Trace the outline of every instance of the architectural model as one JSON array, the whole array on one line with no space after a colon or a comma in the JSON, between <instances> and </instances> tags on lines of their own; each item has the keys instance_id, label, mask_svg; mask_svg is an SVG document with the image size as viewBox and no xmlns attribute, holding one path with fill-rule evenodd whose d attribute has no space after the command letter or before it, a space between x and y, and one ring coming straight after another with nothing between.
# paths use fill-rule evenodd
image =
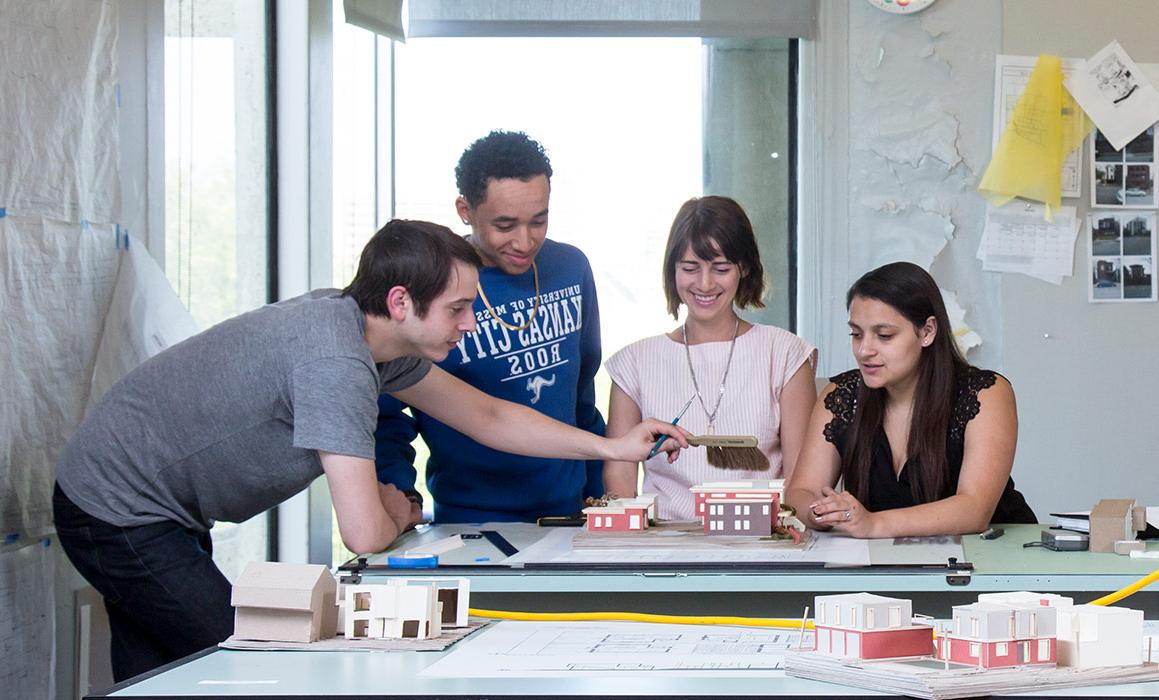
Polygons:
<instances>
[{"instance_id":1,"label":"architectural model","mask_svg":"<svg viewBox=\"0 0 1159 700\"><path fill-rule=\"evenodd\" d=\"M1129 549L1129 544L1137 541L1137 532L1146 529L1145 508L1136 505L1134 499L1101 499L1092 510L1089 517L1089 550L1093 552L1106 552L1126 553Z\"/></svg>"},{"instance_id":2,"label":"architectural model","mask_svg":"<svg viewBox=\"0 0 1159 700\"><path fill-rule=\"evenodd\" d=\"M911 601L866 593L815 596L815 637L814 652L825 655L866 659L929 656L933 653L933 626L926 624L914 624L912 617Z\"/></svg>"},{"instance_id":3,"label":"architectural model","mask_svg":"<svg viewBox=\"0 0 1159 700\"><path fill-rule=\"evenodd\" d=\"M392 578L379 583L348 584L343 586L341 604L344 636L348 639L369 638L403 638L428 639L440 636L444 627L464 627L468 625L467 614L469 606L469 583L466 579L413 578Z\"/></svg>"},{"instance_id":4,"label":"architectural model","mask_svg":"<svg viewBox=\"0 0 1159 700\"><path fill-rule=\"evenodd\" d=\"M271 562L250 562L232 588L231 602L235 610L235 637L253 640L295 642L311 642L334 636L338 615L336 604L337 583L325 566Z\"/></svg>"},{"instance_id":5,"label":"architectural model","mask_svg":"<svg viewBox=\"0 0 1159 700\"><path fill-rule=\"evenodd\" d=\"M690 488L695 500L695 512L701 519L706 535L731 535L790 538L798 544L801 539L800 533L803 529L792 510L781 505L784 484L784 480L761 480L757 481L714 482L697 485Z\"/></svg>"},{"instance_id":6,"label":"architectural model","mask_svg":"<svg viewBox=\"0 0 1159 700\"><path fill-rule=\"evenodd\" d=\"M953 607L951 629L938 639L938 658L956 664L975 665L981 668L992 668L1031 664L1055 665L1056 661L1056 623L1058 610L1054 607L1022 602L977 602Z\"/></svg>"},{"instance_id":7,"label":"architectural model","mask_svg":"<svg viewBox=\"0 0 1159 700\"><path fill-rule=\"evenodd\" d=\"M645 530L654 516L656 494L644 494L633 498L609 498L604 505L597 505L584 508L583 512L586 516L586 529L590 532L616 532Z\"/></svg>"},{"instance_id":8,"label":"architectural model","mask_svg":"<svg viewBox=\"0 0 1159 700\"><path fill-rule=\"evenodd\" d=\"M1073 604L1070 598L1053 594L1014 592L981 594L978 602L953 607L951 625L934 639L934 626L912 622L911 601L865 593L815 596L815 654L854 659L884 659L925 656L950 664L989 668L1037 665L1079 667L1131 666L1142 664L1142 611L1116 607Z\"/></svg>"}]
</instances>

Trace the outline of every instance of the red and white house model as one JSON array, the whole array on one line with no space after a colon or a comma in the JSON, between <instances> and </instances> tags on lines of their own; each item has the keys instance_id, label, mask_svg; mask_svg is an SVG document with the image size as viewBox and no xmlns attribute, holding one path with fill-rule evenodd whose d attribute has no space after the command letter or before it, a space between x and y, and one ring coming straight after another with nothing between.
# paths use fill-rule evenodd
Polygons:
<instances>
[{"instance_id":1,"label":"red and white house model","mask_svg":"<svg viewBox=\"0 0 1159 700\"><path fill-rule=\"evenodd\" d=\"M647 530L649 519L654 515L656 494L646 494L632 498L610 500L606 506L593 506L582 509L586 519L586 529L590 532L617 532L638 531Z\"/></svg>"},{"instance_id":2,"label":"red and white house model","mask_svg":"<svg viewBox=\"0 0 1159 700\"><path fill-rule=\"evenodd\" d=\"M820 596L815 596L815 652L831 656L870 659L930 656L933 652L933 626L913 623L911 601L866 593L852 593Z\"/></svg>"},{"instance_id":3,"label":"red and white house model","mask_svg":"<svg viewBox=\"0 0 1159 700\"><path fill-rule=\"evenodd\" d=\"M938 658L952 663L976 666L980 668L994 668L1027 665L1056 665L1056 653L1057 608L1033 603L977 602L952 608L952 630L938 640Z\"/></svg>"},{"instance_id":4,"label":"red and white house model","mask_svg":"<svg viewBox=\"0 0 1159 700\"><path fill-rule=\"evenodd\" d=\"M784 491L784 479L766 480L715 482L706 482L689 488L695 500L695 515L703 520L707 513L707 502L708 498L719 499L747 499L758 502L767 502L772 499L771 513L776 514Z\"/></svg>"}]
</instances>

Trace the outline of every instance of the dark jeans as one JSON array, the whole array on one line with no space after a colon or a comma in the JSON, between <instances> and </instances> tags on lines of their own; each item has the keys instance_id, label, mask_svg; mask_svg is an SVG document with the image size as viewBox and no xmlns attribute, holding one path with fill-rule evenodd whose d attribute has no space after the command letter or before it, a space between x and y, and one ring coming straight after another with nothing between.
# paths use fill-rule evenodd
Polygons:
<instances>
[{"instance_id":1,"label":"dark jeans","mask_svg":"<svg viewBox=\"0 0 1159 700\"><path fill-rule=\"evenodd\" d=\"M111 627L111 656L114 679L119 682L214 645L230 636L234 626L230 584L213 562L210 535L167 522L133 527L118 527L89 515L72 502L56 485L53 497L55 526L63 549L80 574L103 596Z\"/></svg>"}]
</instances>

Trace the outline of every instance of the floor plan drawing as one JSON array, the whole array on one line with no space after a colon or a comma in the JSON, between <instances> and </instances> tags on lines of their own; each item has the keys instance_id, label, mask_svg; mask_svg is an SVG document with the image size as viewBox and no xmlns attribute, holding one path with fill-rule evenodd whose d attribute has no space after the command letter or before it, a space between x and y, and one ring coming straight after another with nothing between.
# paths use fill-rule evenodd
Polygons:
<instances>
[{"instance_id":1,"label":"floor plan drawing","mask_svg":"<svg viewBox=\"0 0 1159 700\"><path fill-rule=\"evenodd\" d=\"M766 673L781 675L785 651L802 643L800 632L788 629L614 622L582 622L536 623L503 621L455 648L449 655L425 670L422 674L437 677L491 677L503 675L542 676L563 676L613 672L632 674L643 674L668 671L719 673ZM813 646L812 631L805 631L804 646Z\"/></svg>"}]
</instances>

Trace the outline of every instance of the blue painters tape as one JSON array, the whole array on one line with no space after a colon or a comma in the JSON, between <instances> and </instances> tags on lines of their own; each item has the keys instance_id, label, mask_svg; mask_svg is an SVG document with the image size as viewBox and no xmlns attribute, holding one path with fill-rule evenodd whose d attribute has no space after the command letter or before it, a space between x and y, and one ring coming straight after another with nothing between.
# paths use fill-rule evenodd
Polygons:
<instances>
[{"instance_id":1,"label":"blue painters tape","mask_svg":"<svg viewBox=\"0 0 1159 700\"><path fill-rule=\"evenodd\" d=\"M42 539L42 543L45 548L49 548L51 545L51 538L46 537Z\"/></svg>"},{"instance_id":2,"label":"blue painters tape","mask_svg":"<svg viewBox=\"0 0 1159 700\"><path fill-rule=\"evenodd\" d=\"M120 225L116 224L114 229L115 237L115 247L120 250Z\"/></svg>"},{"instance_id":3,"label":"blue painters tape","mask_svg":"<svg viewBox=\"0 0 1159 700\"><path fill-rule=\"evenodd\" d=\"M81 219L80 225L82 230L90 230L91 226L90 222L86 219Z\"/></svg>"},{"instance_id":4,"label":"blue painters tape","mask_svg":"<svg viewBox=\"0 0 1159 700\"><path fill-rule=\"evenodd\" d=\"M129 232L126 227L124 234L124 250L128 251L130 243Z\"/></svg>"},{"instance_id":5,"label":"blue painters tape","mask_svg":"<svg viewBox=\"0 0 1159 700\"><path fill-rule=\"evenodd\" d=\"M438 565L438 559L437 555L420 554L399 554L388 556L387 563L390 568L406 568L410 569L429 568L436 568Z\"/></svg>"},{"instance_id":6,"label":"blue painters tape","mask_svg":"<svg viewBox=\"0 0 1159 700\"><path fill-rule=\"evenodd\" d=\"M4 218L6 215L6 208L2 207L0 207L0 218Z\"/></svg>"},{"instance_id":7,"label":"blue painters tape","mask_svg":"<svg viewBox=\"0 0 1159 700\"><path fill-rule=\"evenodd\" d=\"M9 533L5 535L4 542L6 544L11 544L17 542L19 539L19 533Z\"/></svg>"}]
</instances>

